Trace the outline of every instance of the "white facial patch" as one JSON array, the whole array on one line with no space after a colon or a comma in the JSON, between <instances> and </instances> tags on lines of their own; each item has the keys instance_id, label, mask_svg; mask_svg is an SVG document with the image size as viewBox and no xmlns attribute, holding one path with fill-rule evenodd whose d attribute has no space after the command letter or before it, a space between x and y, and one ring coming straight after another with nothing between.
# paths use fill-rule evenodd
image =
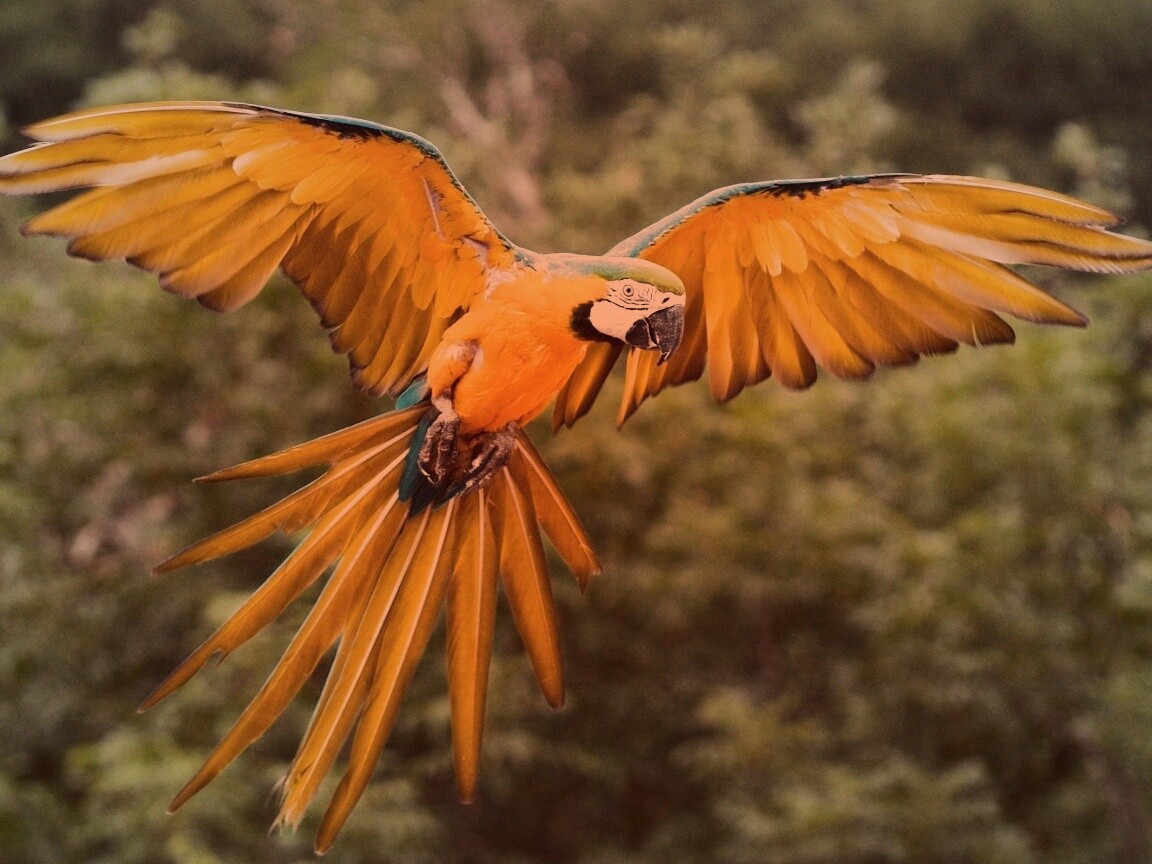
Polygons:
<instances>
[{"instance_id":1,"label":"white facial patch","mask_svg":"<svg viewBox=\"0 0 1152 864\"><path fill-rule=\"evenodd\" d=\"M645 317L650 311L646 304L639 308L627 308L609 299L594 301L589 312L589 321L596 330L603 334L623 341L629 330L636 321Z\"/></svg>"},{"instance_id":2,"label":"white facial patch","mask_svg":"<svg viewBox=\"0 0 1152 864\"><path fill-rule=\"evenodd\" d=\"M608 336L623 340L634 323L661 309L684 305L684 296L663 291L653 285L629 279L622 279L609 282L606 298L592 304L589 314L589 321L596 330Z\"/></svg>"}]
</instances>

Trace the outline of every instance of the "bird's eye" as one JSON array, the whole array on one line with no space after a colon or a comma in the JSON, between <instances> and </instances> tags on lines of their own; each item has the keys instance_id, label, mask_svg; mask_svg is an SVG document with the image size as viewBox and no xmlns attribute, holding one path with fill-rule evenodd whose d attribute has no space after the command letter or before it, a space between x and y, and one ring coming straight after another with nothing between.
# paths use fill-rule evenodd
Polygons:
<instances>
[{"instance_id":1,"label":"bird's eye","mask_svg":"<svg viewBox=\"0 0 1152 864\"><path fill-rule=\"evenodd\" d=\"M630 284L625 284L622 289L622 293L624 297L629 298L634 296L635 291L634 287Z\"/></svg>"}]
</instances>

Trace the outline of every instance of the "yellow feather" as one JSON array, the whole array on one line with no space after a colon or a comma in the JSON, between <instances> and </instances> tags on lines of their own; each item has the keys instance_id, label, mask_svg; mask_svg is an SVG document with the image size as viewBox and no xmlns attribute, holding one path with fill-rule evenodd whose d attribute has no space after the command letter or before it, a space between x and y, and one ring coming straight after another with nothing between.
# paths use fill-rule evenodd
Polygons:
<instances>
[{"instance_id":1,"label":"yellow feather","mask_svg":"<svg viewBox=\"0 0 1152 864\"><path fill-rule=\"evenodd\" d=\"M814 263L846 305L905 354L914 358L922 353L940 353L957 348L957 343L947 338L881 295L875 287L842 262L824 259Z\"/></svg>"},{"instance_id":2,"label":"yellow feather","mask_svg":"<svg viewBox=\"0 0 1152 864\"><path fill-rule=\"evenodd\" d=\"M755 326L755 320L751 310L752 268L748 268L742 273L731 273L732 284L729 289L730 295L726 304L725 320L720 324L729 334L732 362L732 381L722 393L720 402L733 398L745 387L761 381L771 373L763 357L760 335ZM719 391L713 390L714 396Z\"/></svg>"},{"instance_id":3,"label":"yellow feather","mask_svg":"<svg viewBox=\"0 0 1152 864\"><path fill-rule=\"evenodd\" d=\"M418 374L426 371L428 364L426 358L430 356L442 339L445 331L451 323L447 321L431 322L422 347L410 355L410 362L396 377L396 383L392 387L393 392L407 387Z\"/></svg>"},{"instance_id":4,"label":"yellow feather","mask_svg":"<svg viewBox=\"0 0 1152 864\"><path fill-rule=\"evenodd\" d=\"M782 263L779 252L774 242L769 228L765 220L757 220L749 223L748 229L755 251L757 260L762 270L772 275L778 275L782 267Z\"/></svg>"},{"instance_id":5,"label":"yellow feather","mask_svg":"<svg viewBox=\"0 0 1152 864\"><path fill-rule=\"evenodd\" d=\"M236 115L254 115L253 109L212 102L152 102L83 110L27 126L24 131L28 136L45 141L59 141L110 132L128 136L146 138L217 132L227 129L241 118Z\"/></svg>"},{"instance_id":6,"label":"yellow feather","mask_svg":"<svg viewBox=\"0 0 1152 864\"><path fill-rule=\"evenodd\" d=\"M1141 268L1146 260L1139 257L1127 258L1111 258L1064 247L1040 242L1012 242L960 232L946 227L938 227L918 218L906 218L901 227L903 235L931 247L1007 264L1042 264L1096 272L1122 272L1126 269Z\"/></svg>"},{"instance_id":7,"label":"yellow feather","mask_svg":"<svg viewBox=\"0 0 1152 864\"><path fill-rule=\"evenodd\" d=\"M827 257L837 258L845 256L854 257L858 255L865 249L866 240L848 218L841 207L825 207L813 211L810 221L811 228L832 245ZM803 219L797 219L795 223L803 223Z\"/></svg>"},{"instance_id":8,"label":"yellow feather","mask_svg":"<svg viewBox=\"0 0 1152 864\"><path fill-rule=\"evenodd\" d=\"M391 459L406 446L411 430L405 430L380 442L370 441L369 446L334 465L328 472L275 504L232 526L196 543L156 566L155 573L162 574L189 565L206 561L246 548L266 538L279 528L288 533L298 527L299 518L319 518L327 508L322 502L330 499L333 491L362 483L364 474L377 470L377 463ZM312 451L305 445L267 458L269 463L260 460L210 475L206 479L213 481L267 475L317 464L325 460L321 456L338 441L343 444L343 439L334 439L332 443L322 438L313 443L323 442L324 446ZM280 467L291 459L308 458L308 463L292 463L294 467ZM383 437L383 433L372 427L366 427L362 431ZM410 423L413 412L403 412ZM294 511L307 514L293 518Z\"/></svg>"},{"instance_id":9,"label":"yellow feather","mask_svg":"<svg viewBox=\"0 0 1152 864\"><path fill-rule=\"evenodd\" d=\"M282 265L286 274L295 281L319 313L324 326L329 328L337 326L340 321L327 315L329 292L333 284L339 277L345 266L344 249L336 245L330 222L321 223L313 221L301 232L297 243L285 258Z\"/></svg>"},{"instance_id":10,"label":"yellow feather","mask_svg":"<svg viewBox=\"0 0 1152 864\"><path fill-rule=\"evenodd\" d=\"M532 502L517 485L505 467L493 480L490 487L494 500L497 530L500 543L500 571L509 605L545 698L552 707L562 706L564 698L563 667L556 612Z\"/></svg>"},{"instance_id":11,"label":"yellow feather","mask_svg":"<svg viewBox=\"0 0 1152 864\"><path fill-rule=\"evenodd\" d=\"M792 325L811 354L819 364L838 377L856 379L868 377L874 369L873 364L854 350L824 316L817 304L813 303L810 296L810 285L807 275L796 275L786 269L772 280L772 286L781 308L787 313Z\"/></svg>"},{"instance_id":12,"label":"yellow feather","mask_svg":"<svg viewBox=\"0 0 1152 864\"><path fill-rule=\"evenodd\" d=\"M281 796L280 808L273 827L297 827L318 791L319 785L332 767L343 743L351 732L371 683L369 675L361 675L352 682L348 709L334 718L329 747L317 755L321 761L306 772L301 765L302 749L298 749L291 766L278 786ZM336 682L343 680L351 652L352 638L363 616L371 593L365 590L349 608L334 660L300 746L307 742L320 718L326 718Z\"/></svg>"},{"instance_id":13,"label":"yellow feather","mask_svg":"<svg viewBox=\"0 0 1152 864\"><path fill-rule=\"evenodd\" d=\"M764 274L756 274L753 281L760 289L752 292L754 313L761 335L761 342L764 358L772 372L783 385L791 389L802 389L811 385L816 379L816 368L813 358L801 339L780 300L774 284Z\"/></svg>"},{"instance_id":14,"label":"yellow feather","mask_svg":"<svg viewBox=\"0 0 1152 864\"><path fill-rule=\"evenodd\" d=\"M246 302L260 290L279 264L288 248L295 240L297 226L303 215L293 211L278 211L273 209L266 219L246 230L244 220L237 218L237 224L223 225L202 238L198 244L186 253L185 265L161 273L160 285L165 289L184 296L199 296L222 289L251 264L259 260L259 264L243 283L237 283L233 291L222 291L215 295L218 299L235 303ZM203 296L200 301L211 307L212 299ZM258 279L254 286L251 279Z\"/></svg>"},{"instance_id":15,"label":"yellow feather","mask_svg":"<svg viewBox=\"0 0 1152 864\"><path fill-rule=\"evenodd\" d=\"M557 396L552 420L553 432L564 426L570 426L581 416L588 411L615 364L622 350L620 346L608 343L596 343L589 346L584 359Z\"/></svg>"},{"instance_id":16,"label":"yellow feather","mask_svg":"<svg viewBox=\"0 0 1152 864\"><path fill-rule=\"evenodd\" d=\"M364 355L368 350L374 354L379 345L379 335L385 328L393 309L387 302L390 291L394 289L395 275L399 268L396 255L378 263L374 269L368 269L365 262L366 252L361 246L358 265L364 267L362 288L354 304L340 325L341 346L361 366L367 365L372 359L372 354Z\"/></svg>"},{"instance_id":17,"label":"yellow feather","mask_svg":"<svg viewBox=\"0 0 1152 864\"><path fill-rule=\"evenodd\" d=\"M356 607L358 596L366 591L396 538L406 511L393 492L363 525L341 554L340 563L274 670L230 730L219 742L201 768L186 784L170 803L169 810L174 811L206 785L254 741L261 736L284 710L315 669L322 657L333 644L346 624L348 609Z\"/></svg>"},{"instance_id":18,"label":"yellow feather","mask_svg":"<svg viewBox=\"0 0 1152 864\"><path fill-rule=\"evenodd\" d=\"M879 247L846 263L882 296L910 315L923 321L935 331L954 341L974 345L1013 341L1013 330L994 314L927 287L919 274L915 272L918 260L905 243Z\"/></svg>"},{"instance_id":19,"label":"yellow feather","mask_svg":"<svg viewBox=\"0 0 1152 864\"><path fill-rule=\"evenodd\" d=\"M343 145L341 139L316 130L305 133L305 140L297 141L294 146L282 148L264 148L247 160L241 161L241 167L237 169L235 159L232 165L238 174L263 189L291 192L319 166L324 164L323 159L339 157ZM291 127L284 127L284 134L289 135Z\"/></svg>"},{"instance_id":20,"label":"yellow feather","mask_svg":"<svg viewBox=\"0 0 1152 864\"><path fill-rule=\"evenodd\" d=\"M1026 212L1073 224L1110 226L1118 224L1120 220L1109 212L1083 201L1052 191L1005 181L959 176L930 175L921 177L901 177L896 184L923 209L956 213L1003 213Z\"/></svg>"},{"instance_id":21,"label":"yellow feather","mask_svg":"<svg viewBox=\"0 0 1152 864\"><path fill-rule=\"evenodd\" d=\"M363 712L358 721L348 758L349 766L321 820L315 844L316 852L322 854L330 847L371 777L380 753L391 731L399 706L439 614L451 569L453 530L453 521L459 502L454 498L443 507L425 515L427 526L418 543L415 557L407 571L397 599L376 648L377 664Z\"/></svg>"},{"instance_id":22,"label":"yellow feather","mask_svg":"<svg viewBox=\"0 0 1152 864\"><path fill-rule=\"evenodd\" d=\"M358 167L353 160L349 159L319 168L306 176L292 189L291 196L292 201L297 204L312 203L327 203L346 192L358 179Z\"/></svg>"},{"instance_id":23,"label":"yellow feather","mask_svg":"<svg viewBox=\"0 0 1152 864\"><path fill-rule=\"evenodd\" d=\"M392 359L378 381L391 392L401 390L409 384L415 367L423 368L430 351L440 340L438 335L434 339L432 334L436 332L431 325L426 329L410 326L405 327L402 322L395 322L391 330L398 330L394 341L389 344Z\"/></svg>"},{"instance_id":24,"label":"yellow feather","mask_svg":"<svg viewBox=\"0 0 1152 864\"><path fill-rule=\"evenodd\" d=\"M794 272L801 272L807 266L808 254L803 242L796 230L789 222L779 219L771 219L762 223L773 247L780 258L782 268Z\"/></svg>"},{"instance_id":25,"label":"yellow feather","mask_svg":"<svg viewBox=\"0 0 1152 864\"><path fill-rule=\"evenodd\" d=\"M811 287L811 299L821 314L855 352L875 365L891 366L908 364L916 360L916 353L905 350L882 330L873 326L870 316L853 307L848 291L838 291L826 277L818 260L814 260L803 277Z\"/></svg>"},{"instance_id":26,"label":"yellow feather","mask_svg":"<svg viewBox=\"0 0 1152 864\"><path fill-rule=\"evenodd\" d=\"M332 668L325 686L325 691L285 779L286 796L281 811L281 820L290 825L297 824L323 778L329 771L363 704L379 655L380 640L404 583L412 568L433 512L428 508L419 518L406 521L375 583L352 632L343 636L349 646L342 663Z\"/></svg>"},{"instance_id":27,"label":"yellow feather","mask_svg":"<svg viewBox=\"0 0 1152 864\"><path fill-rule=\"evenodd\" d=\"M355 525L350 516L365 494L365 489L360 496L352 496L339 508L322 519L316 528L292 554L244 603L225 623L164 680L142 704L139 710L147 710L185 683L211 658L218 653L226 656L253 636L273 620L306 588L311 584L335 561Z\"/></svg>"},{"instance_id":28,"label":"yellow feather","mask_svg":"<svg viewBox=\"0 0 1152 864\"><path fill-rule=\"evenodd\" d=\"M68 245L70 254L96 260L118 258L135 259L136 265L153 272L162 272L178 266L188 255L187 250L219 228L220 221L247 207L255 200L270 201L267 197L247 186L230 186L206 200L182 201L162 212L144 213L137 218L105 231L79 236Z\"/></svg>"},{"instance_id":29,"label":"yellow feather","mask_svg":"<svg viewBox=\"0 0 1152 864\"><path fill-rule=\"evenodd\" d=\"M266 456L198 478L198 482L216 482L279 475L330 462L358 447L377 438L385 439L384 449L410 437L412 425L424 409L421 405L409 409L382 414L332 433Z\"/></svg>"},{"instance_id":30,"label":"yellow feather","mask_svg":"<svg viewBox=\"0 0 1152 864\"><path fill-rule=\"evenodd\" d=\"M655 375L656 367L655 356L652 352L643 350L630 350L627 359L627 373L626 380L628 389L643 393L650 392Z\"/></svg>"},{"instance_id":31,"label":"yellow feather","mask_svg":"<svg viewBox=\"0 0 1152 864\"><path fill-rule=\"evenodd\" d=\"M0 176L0 192L7 194L35 194L87 186L122 186L150 178L187 171L214 164L219 157L218 150L202 150L152 157L131 163L86 162L38 171L27 175Z\"/></svg>"},{"instance_id":32,"label":"yellow feather","mask_svg":"<svg viewBox=\"0 0 1152 864\"><path fill-rule=\"evenodd\" d=\"M974 305L1039 323L1060 324L1067 326L1085 326L1088 320L1075 310L1034 286L1004 266L991 262L970 259L962 256L937 254L938 269L934 286Z\"/></svg>"},{"instance_id":33,"label":"yellow feather","mask_svg":"<svg viewBox=\"0 0 1152 864\"><path fill-rule=\"evenodd\" d=\"M255 298L278 268L280 262L295 239L294 225L288 231L261 250L229 277L223 286L200 295L198 299L204 306L219 311L230 311L243 305Z\"/></svg>"},{"instance_id":34,"label":"yellow feather","mask_svg":"<svg viewBox=\"0 0 1152 864\"><path fill-rule=\"evenodd\" d=\"M207 199L242 181L226 169L210 167L143 180L125 187L113 187L90 190L37 216L26 224L25 233L73 236L109 230L140 219L151 219L175 207Z\"/></svg>"},{"instance_id":35,"label":"yellow feather","mask_svg":"<svg viewBox=\"0 0 1152 864\"><path fill-rule=\"evenodd\" d=\"M336 322L329 334L333 350L339 353L347 353L358 344L363 335L363 330L357 331L357 322L351 320L352 314L359 304L370 305L371 292L364 289L371 284L370 277L364 267L361 250L355 250L346 257L342 267L329 287L322 301L323 305L318 307L326 321Z\"/></svg>"},{"instance_id":36,"label":"yellow feather","mask_svg":"<svg viewBox=\"0 0 1152 864\"><path fill-rule=\"evenodd\" d=\"M140 139L105 133L66 141L35 146L0 159L0 175L36 173L76 165L85 164L94 166L99 164L114 165L143 164L151 160L210 151L218 146L218 137L213 135L198 135ZM222 155L218 153L210 161L218 161Z\"/></svg>"},{"instance_id":37,"label":"yellow feather","mask_svg":"<svg viewBox=\"0 0 1152 864\"><path fill-rule=\"evenodd\" d=\"M447 660L454 760L459 795L462 801L471 801L475 790L482 742L486 697L493 638L498 580L498 557L488 510L488 497L485 489L463 501L456 557L449 586L446 612Z\"/></svg>"},{"instance_id":38,"label":"yellow feather","mask_svg":"<svg viewBox=\"0 0 1152 864\"><path fill-rule=\"evenodd\" d=\"M536 517L548 538L577 580L582 591L586 588L591 578L602 573L601 564L577 516L557 483L545 466L538 452L527 435L520 430L517 434L516 452L508 465L514 483L519 486L533 503Z\"/></svg>"},{"instance_id":39,"label":"yellow feather","mask_svg":"<svg viewBox=\"0 0 1152 864\"><path fill-rule=\"evenodd\" d=\"M160 575L194 564L215 559L256 544L273 534L281 525L285 516L294 505L293 497L309 493L309 487L303 487L291 496L233 525L189 546L155 566L153 572Z\"/></svg>"},{"instance_id":40,"label":"yellow feather","mask_svg":"<svg viewBox=\"0 0 1152 864\"><path fill-rule=\"evenodd\" d=\"M648 352L630 351L627 358L628 370L616 420L617 426L621 426L647 397L654 394L667 385L698 379L703 374L708 349L703 309L703 299L698 292L688 296L685 306L685 325L681 343L665 365L648 377L648 388L640 391L634 387L637 376L632 364L654 364L655 358Z\"/></svg>"},{"instance_id":41,"label":"yellow feather","mask_svg":"<svg viewBox=\"0 0 1152 864\"><path fill-rule=\"evenodd\" d=\"M643 353L638 351L631 350L626 354L625 367L625 377L621 404L618 411L617 421L619 427L644 399L646 391L639 386L640 370L644 360Z\"/></svg>"},{"instance_id":42,"label":"yellow feather","mask_svg":"<svg viewBox=\"0 0 1152 864\"><path fill-rule=\"evenodd\" d=\"M869 245L892 242L898 239L900 235L898 220L891 211L887 200L882 198L875 200L864 197L869 193L875 194L875 190L845 190L851 195L840 206L840 214L853 232Z\"/></svg>"},{"instance_id":43,"label":"yellow feather","mask_svg":"<svg viewBox=\"0 0 1152 864\"><path fill-rule=\"evenodd\" d=\"M909 235L939 238L939 246L965 252L965 247L977 241L987 244L994 253L983 256L1004 263L1036 263L1099 270L1112 266L1123 267L1125 261L1136 263L1152 259L1152 246L1146 241L1103 230L1097 227L1065 223L1028 213L960 214L916 211L908 215L918 227L903 229Z\"/></svg>"}]
</instances>

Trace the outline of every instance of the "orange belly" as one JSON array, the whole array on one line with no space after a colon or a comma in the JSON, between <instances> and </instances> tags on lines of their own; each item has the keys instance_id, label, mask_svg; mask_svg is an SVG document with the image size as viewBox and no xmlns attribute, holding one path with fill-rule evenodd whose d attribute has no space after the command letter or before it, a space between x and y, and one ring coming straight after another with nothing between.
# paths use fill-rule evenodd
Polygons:
<instances>
[{"instance_id":1,"label":"orange belly","mask_svg":"<svg viewBox=\"0 0 1152 864\"><path fill-rule=\"evenodd\" d=\"M497 290L489 302L467 313L445 332L444 338L430 360L428 378L433 397L451 390L453 403L461 421L462 434L501 430L508 422L527 423L547 407L587 352L588 342L577 339L569 324L572 304L568 296L535 286L533 291L525 291L522 286L508 286L508 291ZM460 363L463 345L475 350L468 364Z\"/></svg>"},{"instance_id":2,"label":"orange belly","mask_svg":"<svg viewBox=\"0 0 1152 864\"><path fill-rule=\"evenodd\" d=\"M538 416L554 398L584 355L587 345L574 344L575 350L555 351L554 346L532 345L499 345L481 344L472 365L459 381L454 392L454 403L465 433L502 429L509 421L523 425Z\"/></svg>"}]
</instances>

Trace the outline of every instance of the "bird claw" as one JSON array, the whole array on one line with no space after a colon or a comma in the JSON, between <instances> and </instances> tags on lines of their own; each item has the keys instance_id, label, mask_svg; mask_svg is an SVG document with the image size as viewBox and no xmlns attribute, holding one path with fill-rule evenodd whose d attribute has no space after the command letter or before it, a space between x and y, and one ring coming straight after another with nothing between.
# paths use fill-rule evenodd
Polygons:
<instances>
[{"instance_id":1,"label":"bird claw","mask_svg":"<svg viewBox=\"0 0 1152 864\"><path fill-rule=\"evenodd\" d=\"M508 461L515 447L517 426L513 421L499 431L484 433L471 441L480 440L466 471L462 471L461 449L459 442L460 418L449 399L445 398L438 404L433 402L439 413L429 426L418 455L417 463L420 471L433 487L444 487L458 477L451 494L458 494L472 489L486 487L495 475ZM475 445L469 444L467 450Z\"/></svg>"},{"instance_id":2,"label":"bird claw","mask_svg":"<svg viewBox=\"0 0 1152 864\"><path fill-rule=\"evenodd\" d=\"M502 430L487 435L479 451L475 456L464 479L462 491L486 487L494 476L508 461L515 447L517 426L515 422L509 422Z\"/></svg>"},{"instance_id":3,"label":"bird claw","mask_svg":"<svg viewBox=\"0 0 1152 864\"><path fill-rule=\"evenodd\" d=\"M460 419L455 409L449 405L440 408L440 412L430 425L418 457L419 469L433 486L439 486L445 482L454 471L457 459L457 447Z\"/></svg>"}]
</instances>

